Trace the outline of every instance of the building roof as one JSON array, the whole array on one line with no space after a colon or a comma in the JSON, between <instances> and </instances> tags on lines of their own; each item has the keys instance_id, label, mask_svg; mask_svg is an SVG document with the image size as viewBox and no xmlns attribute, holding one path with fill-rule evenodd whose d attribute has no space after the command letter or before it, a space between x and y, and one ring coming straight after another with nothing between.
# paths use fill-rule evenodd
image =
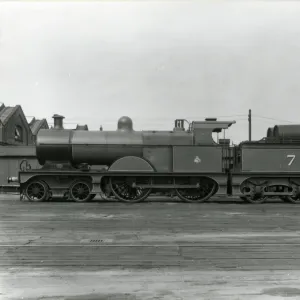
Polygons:
<instances>
[{"instance_id":1,"label":"building roof","mask_svg":"<svg viewBox=\"0 0 300 300\"><path fill-rule=\"evenodd\" d=\"M3 125L5 125L8 121L11 116L15 113L17 109L19 109L20 106L18 105L14 107L3 107L0 111L0 120Z\"/></svg>"},{"instance_id":2,"label":"building roof","mask_svg":"<svg viewBox=\"0 0 300 300\"><path fill-rule=\"evenodd\" d=\"M30 123L29 125L30 125L31 130L33 134L33 135L37 135L38 131L40 130L42 126L47 125L44 127L48 129L49 127L47 122L46 119L43 119L39 120L34 118Z\"/></svg>"}]
</instances>

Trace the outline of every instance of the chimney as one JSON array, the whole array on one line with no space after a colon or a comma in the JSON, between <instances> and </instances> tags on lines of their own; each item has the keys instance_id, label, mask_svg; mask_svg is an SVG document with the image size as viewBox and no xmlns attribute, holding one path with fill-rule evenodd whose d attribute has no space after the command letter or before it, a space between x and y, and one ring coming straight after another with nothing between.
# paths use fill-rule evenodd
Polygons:
<instances>
[{"instance_id":1,"label":"chimney","mask_svg":"<svg viewBox=\"0 0 300 300\"><path fill-rule=\"evenodd\" d=\"M54 129L59 130L65 129L63 127L63 122L64 116L63 116L56 114L52 117L54 120Z\"/></svg>"}]
</instances>

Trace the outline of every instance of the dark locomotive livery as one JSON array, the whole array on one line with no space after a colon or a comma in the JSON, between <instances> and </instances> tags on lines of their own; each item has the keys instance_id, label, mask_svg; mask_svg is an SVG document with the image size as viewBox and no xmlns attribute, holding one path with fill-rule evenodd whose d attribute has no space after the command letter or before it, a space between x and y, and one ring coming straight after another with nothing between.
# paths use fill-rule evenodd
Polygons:
<instances>
[{"instance_id":1,"label":"dark locomotive livery","mask_svg":"<svg viewBox=\"0 0 300 300\"><path fill-rule=\"evenodd\" d=\"M63 125L63 116L54 115L55 125L53 129L41 129L37 137L36 148L37 159L43 167L35 170L27 169L19 172L20 193L32 201L45 201L57 196L80 202L89 201L98 194L107 196L112 195L120 201L135 203L146 199L150 194L160 191L174 191L181 200L188 202L204 202L214 195L223 196L238 196L250 203L263 203L268 197L279 197L284 201L298 204L300 193L300 125L278 126L269 129L266 138L255 142L243 142L236 146L230 146L230 140L224 138L215 142L211 133L225 131L236 121L218 121L214 119L189 123L188 128L183 127L186 121L181 119L175 121L174 131L134 131L131 118L125 117L119 118L117 131L88 131L87 126L79 127L75 130L64 130Z\"/></svg>"}]
</instances>

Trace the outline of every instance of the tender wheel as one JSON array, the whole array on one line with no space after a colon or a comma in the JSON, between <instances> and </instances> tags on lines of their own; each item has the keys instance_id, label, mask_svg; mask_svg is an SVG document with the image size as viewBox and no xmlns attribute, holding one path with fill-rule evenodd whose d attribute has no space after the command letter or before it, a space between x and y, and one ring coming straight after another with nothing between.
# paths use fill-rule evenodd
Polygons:
<instances>
[{"instance_id":1,"label":"tender wheel","mask_svg":"<svg viewBox=\"0 0 300 300\"><path fill-rule=\"evenodd\" d=\"M132 183L134 182L133 178L119 177L111 177L110 180L110 186L113 193L115 197L119 200L123 202L131 203L135 203L140 202L144 200L150 195L152 189L142 188L137 187L137 188L132 187ZM137 184L149 184L150 180L146 178L138 178L136 181Z\"/></svg>"},{"instance_id":2,"label":"tender wheel","mask_svg":"<svg viewBox=\"0 0 300 300\"><path fill-rule=\"evenodd\" d=\"M285 196L285 198L284 202L286 202L296 204L300 204L300 199L299 197L291 196Z\"/></svg>"},{"instance_id":3,"label":"tender wheel","mask_svg":"<svg viewBox=\"0 0 300 300\"><path fill-rule=\"evenodd\" d=\"M256 197L247 196L243 196L239 198L243 199L245 202L253 204L260 204L265 203L268 197L267 196L263 197L255 196Z\"/></svg>"},{"instance_id":4,"label":"tender wheel","mask_svg":"<svg viewBox=\"0 0 300 300\"><path fill-rule=\"evenodd\" d=\"M265 203L268 198L268 196L264 196L263 194L264 190L265 192L268 191L267 187L264 185L258 185L259 181L257 184L249 182L244 183L241 188L242 193L249 193L250 191L250 194L242 196L240 196L240 200L241 199L248 203L255 204L260 204Z\"/></svg>"},{"instance_id":5,"label":"tender wheel","mask_svg":"<svg viewBox=\"0 0 300 300\"><path fill-rule=\"evenodd\" d=\"M33 181L28 184L25 189L25 195L28 199L29 201L36 202L41 202L47 199L48 197L48 188L47 184L41 181Z\"/></svg>"},{"instance_id":6,"label":"tender wheel","mask_svg":"<svg viewBox=\"0 0 300 300\"><path fill-rule=\"evenodd\" d=\"M89 201L92 197L92 195L90 195L91 189L89 184L85 181L76 181L71 185L69 194L72 201L79 202L85 202Z\"/></svg>"},{"instance_id":7,"label":"tender wheel","mask_svg":"<svg viewBox=\"0 0 300 300\"><path fill-rule=\"evenodd\" d=\"M179 188L175 190L177 194L180 199L186 202L199 203L204 202L210 198L216 192L217 188L217 184L213 181L206 181L202 180L201 182L200 180L200 187L198 188Z\"/></svg>"}]
</instances>

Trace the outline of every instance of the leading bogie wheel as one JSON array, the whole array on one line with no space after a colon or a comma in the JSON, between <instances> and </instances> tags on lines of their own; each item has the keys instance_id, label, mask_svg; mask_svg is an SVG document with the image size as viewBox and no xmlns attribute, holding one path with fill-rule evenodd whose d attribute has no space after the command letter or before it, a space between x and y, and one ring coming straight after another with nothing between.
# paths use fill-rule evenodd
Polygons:
<instances>
[{"instance_id":1,"label":"leading bogie wheel","mask_svg":"<svg viewBox=\"0 0 300 300\"><path fill-rule=\"evenodd\" d=\"M77 202L86 202L91 200L93 196L93 195L90 194L91 190L90 184L88 182L81 180L80 181L76 181L70 186L69 195L71 200Z\"/></svg>"},{"instance_id":2,"label":"leading bogie wheel","mask_svg":"<svg viewBox=\"0 0 300 300\"><path fill-rule=\"evenodd\" d=\"M49 189L46 183L42 181L33 181L29 183L28 183L25 189L24 195L28 198L28 200L32 202L41 202L47 200L49 192Z\"/></svg>"}]
</instances>

